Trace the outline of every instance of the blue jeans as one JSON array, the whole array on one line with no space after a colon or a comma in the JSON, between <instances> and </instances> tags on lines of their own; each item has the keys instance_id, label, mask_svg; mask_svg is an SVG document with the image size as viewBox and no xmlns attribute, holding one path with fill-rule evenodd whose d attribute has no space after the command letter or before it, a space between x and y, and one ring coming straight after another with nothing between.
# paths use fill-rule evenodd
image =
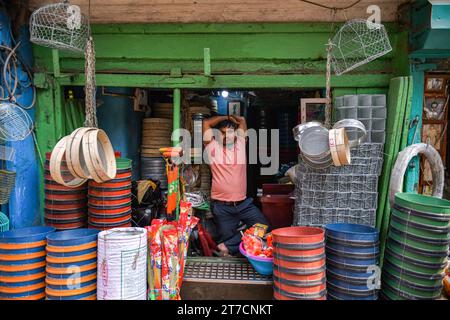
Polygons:
<instances>
[{"instance_id":1,"label":"blue jeans","mask_svg":"<svg viewBox=\"0 0 450 320\"><path fill-rule=\"evenodd\" d=\"M253 203L253 198L248 198L237 206L223 204L212 200L211 203L211 207L219 236L220 238L218 244L223 242L230 252L232 254L239 252L239 245L241 241L241 234L236 230L238 227L241 221L245 223L248 228L257 223L261 223L267 225L269 225L268 221L258 208Z\"/></svg>"}]
</instances>

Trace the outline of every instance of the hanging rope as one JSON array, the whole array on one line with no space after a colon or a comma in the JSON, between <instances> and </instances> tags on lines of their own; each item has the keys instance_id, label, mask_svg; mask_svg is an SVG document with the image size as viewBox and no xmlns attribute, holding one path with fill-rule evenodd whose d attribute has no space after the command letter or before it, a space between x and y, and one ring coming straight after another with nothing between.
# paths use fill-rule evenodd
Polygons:
<instances>
[{"instance_id":1,"label":"hanging rope","mask_svg":"<svg viewBox=\"0 0 450 320\"><path fill-rule=\"evenodd\" d=\"M327 54L326 75L326 99L325 120L325 125L327 128L331 128L331 111L332 107L331 92L331 56L332 44L331 39L328 40L327 49Z\"/></svg>"},{"instance_id":2,"label":"hanging rope","mask_svg":"<svg viewBox=\"0 0 450 320\"><path fill-rule=\"evenodd\" d=\"M87 42L85 54L85 77L86 75L85 84L85 103L86 119L84 125L87 127L93 127L97 128L98 126L97 118L96 113L96 91L95 68L95 51L92 36L90 36Z\"/></svg>"}]
</instances>

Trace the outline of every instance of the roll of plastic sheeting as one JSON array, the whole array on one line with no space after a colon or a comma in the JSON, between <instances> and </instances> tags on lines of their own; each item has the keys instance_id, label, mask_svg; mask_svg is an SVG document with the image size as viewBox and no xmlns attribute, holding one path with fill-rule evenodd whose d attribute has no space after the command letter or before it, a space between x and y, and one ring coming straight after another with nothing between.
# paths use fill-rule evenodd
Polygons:
<instances>
[{"instance_id":1,"label":"roll of plastic sheeting","mask_svg":"<svg viewBox=\"0 0 450 320\"><path fill-rule=\"evenodd\" d=\"M98 253L97 300L146 300L147 278L147 231L143 228L117 228L100 232L98 236Z\"/></svg>"},{"instance_id":2,"label":"roll of plastic sheeting","mask_svg":"<svg viewBox=\"0 0 450 320\"><path fill-rule=\"evenodd\" d=\"M410 161L419 154L423 154L429 162L432 173L433 185L433 190L432 195L438 198L442 198L444 185L444 169L441 157L437 150L431 145L423 143L417 143L406 148L398 154L398 156L392 171L392 174L390 179L389 196L391 207L393 207L395 200L395 193L402 192L403 188L404 176Z\"/></svg>"}]
</instances>

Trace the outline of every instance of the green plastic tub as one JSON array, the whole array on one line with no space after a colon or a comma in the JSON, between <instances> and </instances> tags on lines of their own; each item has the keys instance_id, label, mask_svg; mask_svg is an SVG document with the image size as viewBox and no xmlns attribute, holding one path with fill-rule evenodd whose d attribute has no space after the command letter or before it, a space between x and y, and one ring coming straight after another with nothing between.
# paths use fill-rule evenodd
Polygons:
<instances>
[{"instance_id":1,"label":"green plastic tub","mask_svg":"<svg viewBox=\"0 0 450 320\"><path fill-rule=\"evenodd\" d=\"M431 213L438 214L434 217L438 218L440 217L450 219L450 201L445 200L434 197L411 193L397 193L395 196L395 203L401 207L407 208L416 211L426 213Z\"/></svg>"},{"instance_id":2,"label":"green plastic tub","mask_svg":"<svg viewBox=\"0 0 450 320\"><path fill-rule=\"evenodd\" d=\"M388 248L393 252L401 256L411 259L422 261L425 263L438 264L445 262L447 258L445 257L433 256L429 256L414 252L403 246L397 244L393 242L388 242L386 247Z\"/></svg>"},{"instance_id":3,"label":"green plastic tub","mask_svg":"<svg viewBox=\"0 0 450 320\"><path fill-rule=\"evenodd\" d=\"M441 251L431 250L426 250L415 247L396 240L390 236L388 236L388 242L398 246L406 249L410 252L418 254L425 256L427 256L444 259L448 256L448 250Z\"/></svg>"},{"instance_id":4,"label":"green plastic tub","mask_svg":"<svg viewBox=\"0 0 450 320\"><path fill-rule=\"evenodd\" d=\"M116 158L116 165L118 170L124 169L128 169L131 168L132 164L132 160L127 158Z\"/></svg>"},{"instance_id":5,"label":"green plastic tub","mask_svg":"<svg viewBox=\"0 0 450 320\"><path fill-rule=\"evenodd\" d=\"M382 282L384 285L388 285L391 289L396 290L400 293L403 293L413 299L436 299L440 298L443 285L441 283L439 287L432 287L426 288L420 287L411 283L407 283L403 281L398 280L385 273L382 276Z\"/></svg>"},{"instance_id":6,"label":"green plastic tub","mask_svg":"<svg viewBox=\"0 0 450 320\"><path fill-rule=\"evenodd\" d=\"M445 267L445 265L439 265L435 267L429 266L414 260L406 259L402 257L388 249L385 249L385 259L395 266L404 269L423 274L426 274L430 276L434 276L437 274L443 274Z\"/></svg>"},{"instance_id":7,"label":"green plastic tub","mask_svg":"<svg viewBox=\"0 0 450 320\"><path fill-rule=\"evenodd\" d=\"M443 274L436 276L429 276L423 277L423 275L417 276L417 273L412 273L404 269L389 264L383 266L383 272L386 272L391 275L405 280L406 282L410 282L422 286L432 287L436 287L442 284L442 280Z\"/></svg>"},{"instance_id":8,"label":"green plastic tub","mask_svg":"<svg viewBox=\"0 0 450 320\"><path fill-rule=\"evenodd\" d=\"M427 213L415 211L395 205L392 209L392 213L397 217L402 219L422 226L426 228L426 227L436 229L446 229L450 228L450 221L447 219L449 215L439 215L431 213Z\"/></svg>"},{"instance_id":9,"label":"green plastic tub","mask_svg":"<svg viewBox=\"0 0 450 320\"><path fill-rule=\"evenodd\" d=\"M450 234L448 233L448 229L436 229L435 231L431 231L428 227L423 227L413 222L409 222L399 218L394 215L391 218L390 226L398 230L414 236L420 237L425 239L425 242L427 239L434 240L441 240L446 242L450 242Z\"/></svg>"},{"instance_id":10,"label":"green plastic tub","mask_svg":"<svg viewBox=\"0 0 450 320\"><path fill-rule=\"evenodd\" d=\"M448 251L448 243L445 243L444 241L432 239L432 241L426 241L425 237L420 238L416 236L405 233L396 229L391 226L389 229L389 236L397 241L419 249L437 252Z\"/></svg>"},{"instance_id":11,"label":"green plastic tub","mask_svg":"<svg viewBox=\"0 0 450 320\"><path fill-rule=\"evenodd\" d=\"M417 294L412 294L405 290L403 290L394 282L388 279L383 279L382 284L382 294L392 300L428 300L437 299L441 296L441 292L430 298L430 295L428 294L424 296L423 294L415 295Z\"/></svg>"}]
</instances>

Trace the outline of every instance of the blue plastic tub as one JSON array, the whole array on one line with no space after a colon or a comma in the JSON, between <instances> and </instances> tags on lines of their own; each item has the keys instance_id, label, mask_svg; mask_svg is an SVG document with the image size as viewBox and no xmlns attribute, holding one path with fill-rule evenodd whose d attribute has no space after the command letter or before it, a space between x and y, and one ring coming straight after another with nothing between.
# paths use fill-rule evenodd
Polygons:
<instances>
[{"instance_id":1,"label":"blue plastic tub","mask_svg":"<svg viewBox=\"0 0 450 320\"><path fill-rule=\"evenodd\" d=\"M326 243L326 247L336 251L345 252L343 253L362 254L378 254L379 252L379 247L378 242L376 245L363 247L357 247L339 244L337 244L331 241L327 241Z\"/></svg>"},{"instance_id":2,"label":"blue plastic tub","mask_svg":"<svg viewBox=\"0 0 450 320\"><path fill-rule=\"evenodd\" d=\"M34 269L23 271L16 271L10 272L4 271L0 271L0 276L3 277L18 277L28 275L36 274L41 273L46 271L46 268L44 267L39 267Z\"/></svg>"},{"instance_id":3,"label":"blue plastic tub","mask_svg":"<svg viewBox=\"0 0 450 320\"><path fill-rule=\"evenodd\" d=\"M70 252L57 252L59 253L53 252L47 252L47 256L54 257L72 257L84 255L92 253L97 251L97 247L92 247L94 248L91 248L83 250Z\"/></svg>"},{"instance_id":4,"label":"blue plastic tub","mask_svg":"<svg viewBox=\"0 0 450 320\"><path fill-rule=\"evenodd\" d=\"M2 266L19 266L37 263L37 262L41 262L46 260L46 257L44 256L42 257L41 257L25 260L4 261L1 261L0 264L0 270L2 270Z\"/></svg>"},{"instance_id":5,"label":"blue plastic tub","mask_svg":"<svg viewBox=\"0 0 450 320\"><path fill-rule=\"evenodd\" d=\"M46 246L40 246L40 247L21 249L0 249L0 254L9 255L25 254L32 253L41 252L46 250Z\"/></svg>"},{"instance_id":6,"label":"blue plastic tub","mask_svg":"<svg viewBox=\"0 0 450 320\"><path fill-rule=\"evenodd\" d=\"M97 263L97 258L93 258L93 259L78 262L62 263L55 263L47 262L47 266L55 268L67 268L75 266L83 266L95 263Z\"/></svg>"},{"instance_id":7,"label":"blue plastic tub","mask_svg":"<svg viewBox=\"0 0 450 320\"><path fill-rule=\"evenodd\" d=\"M27 243L40 241L45 240L47 235L55 231L56 229L52 227L30 227L12 230L0 233L0 243Z\"/></svg>"},{"instance_id":8,"label":"blue plastic tub","mask_svg":"<svg viewBox=\"0 0 450 320\"><path fill-rule=\"evenodd\" d=\"M95 295L96 295L97 290L94 290L89 292L77 295L67 296L56 296L48 295L47 293L47 299L50 300L78 300L89 297Z\"/></svg>"},{"instance_id":9,"label":"blue plastic tub","mask_svg":"<svg viewBox=\"0 0 450 320\"><path fill-rule=\"evenodd\" d=\"M379 238L379 234L378 230L372 227L364 225L343 223L336 223L334 224L327 224L325 227L326 235L339 240L355 242L377 242Z\"/></svg>"},{"instance_id":10,"label":"blue plastic tub","mask_svg":"<svg viewBox=\"0 0 450 320\"><path fill-rule=\"evenodd\" d=\"M63 231L56 232L48 235L47 240L48 245L55 246L74 246L86 244L97 240L98 234L101 230L84 228L83 229L79 229Z\"/></svg>"},{"instance_id":11,"label":"blue plastic tub","mask_svg":"<svg viewBox=\"0 0 450 320\"><path fill-rule=\"evenodd\" d=\"M352 266L365 266L378 265L378 257L365 259L365 258L356 259L352 258L348 258L344 256L340 256L333 254L332 254L327 251L326 253L327 259L331 259L336 262L342 264L344 264Z\"/></svg>"},{"instance_id":12,"label":"blue plastic tub","mask_svg":"<svg viewBox=\"0 0 450 320\"><path fill-rule=\"evenodd\" d=\"M47 277L54 279L62 279L73 278L75 277L75 273L63 274L57 274L47 272ZM77 273L77 278L79 277L83 277L98 273L97 272L97 268L87 271L81 272L78 275Z\"/></svg>"},{"instance_id":13,"label":"blue plastic tub","mask_svg":"<svg viewBox=\"0 0 450 320\"><path fill-rule=\"evenodd\" d=\"M23 299L29 296L32 296L40 294L45 293L45 287L39 289L22 293L0 293L0 298L7 299ZM45 299L45 297L41 298L44 299Z\"/></svg>"},{"instance_id":14,"label":"blue plastic tub","mask_svg":"<svg viewBox=\"0 0 450 320\"><path fill-rule=\"evenodd\" d=\"M243 245L242 241L239 247L241 254L248 258L249 261L255 270L259 273L263 275L272 275L273 273L273 258L258 257L247 254L243 246Z\"/></svg>"},{"instance_id":15,"label":"blue plastic tub","mask_svg":"<svg viewBox=\"0 0 450 320\"><path fill-rule=\"evenodd\" d=\"M47 283L47 288L60 291L69 291L74 290L74 285L71 281L71 284L67 285L52 285ZM95 279L82 283L77 283L77 288L75 289L80 289L97 283L97 279Z\"/></svg>"}]
</instances>

